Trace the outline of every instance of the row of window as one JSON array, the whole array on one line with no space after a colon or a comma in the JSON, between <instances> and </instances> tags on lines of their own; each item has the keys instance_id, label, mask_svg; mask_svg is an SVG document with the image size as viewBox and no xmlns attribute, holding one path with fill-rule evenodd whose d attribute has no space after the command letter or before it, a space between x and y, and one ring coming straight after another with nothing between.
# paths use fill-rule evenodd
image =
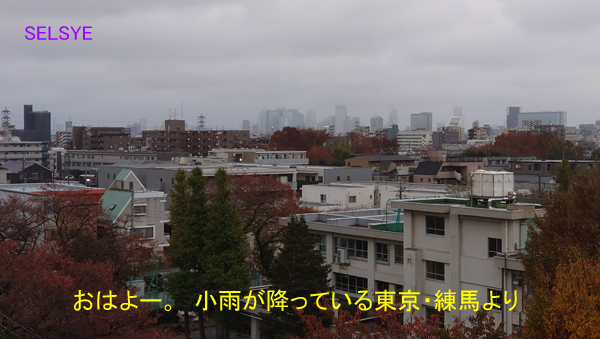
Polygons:
<instances>
[{"instance_id":1,"label":"row of window","mask_svg":"<svg viewBox=\"0 0 600 339\"><path fill-rule=\"evenodd\" d=\"M445 218L441 217L433 216L426 216L426 234L430 235L445 236ZM502 240L498 238L488 238L488 257L493 257L497 255L497 253L502 253Z\"/></svg>"}]
</instances>

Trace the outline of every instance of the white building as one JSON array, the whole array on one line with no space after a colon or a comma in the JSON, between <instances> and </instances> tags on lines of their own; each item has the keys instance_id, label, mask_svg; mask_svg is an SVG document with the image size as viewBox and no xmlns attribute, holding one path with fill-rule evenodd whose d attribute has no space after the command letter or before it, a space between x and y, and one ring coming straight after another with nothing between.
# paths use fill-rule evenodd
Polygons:
<instances>
[{"instance_id":1,"label":"white building","mask_svg":"<svg viewBox=\"0 0 600 339\"><path fill-rule=\"evenodd\" d=\"M124 225L136 235L142 235L155 241L156 250L162 250L169 245L168 240L170 239L169 212L167 208L167 194L160 191L147 190L134 173L130 170L122 170L102 197L102 205L109 217L112 223L118 223Z\"/></svg>"},{"instance_id":2,"label":"white building","mask_svg":"<svg viewBox=\"0 0 600 339\"><path fill-rule=\"evenodd\" d=\"M397 140L400 150L409 150L417 148L420 149L427 149L433 145L433 131L399 131L397 134Z\"/></svg>"},{"instance_id":3,"label":"white building","mask_svg":"<svg viewBox=\"0 0 600 339\"><path fill-rule=\"evenodd\" d=\"M391 202L391 210L400 212L378 209L306 214L305 218L311 230L318 238L318 245L326 259L333 266L330 278L336 294L346 294L357 299L359 290L380 291L409 291L419 292L416 315L426 317L437 312L435 308L436 292L456 292L455 309L439 313L440 321L447 325L452 324L455 316L464 319L473 314L473 310L468 309L460 310L461 300L461 291L476 290L480 308L489 301L489 294L502 296L494 301L503 307L492 311L497 324L504 320L506 332L518 331L525 321L523 297L530 292L523 284L523 267L516 255L525 245L528 224L535 216L542 217L544 212L539 205L518 203L511 197L512 173L479 171L474 174L474 193L471 199L444 198L438 199L395 200ZM504 298L504 290L511 301L507 304ZM375 304L376 298L372 292L369 296ZM280 220L282 225L287 224L288 218ZM344 297L338 301L344 305Z\"/></svg>"}]
</instances>

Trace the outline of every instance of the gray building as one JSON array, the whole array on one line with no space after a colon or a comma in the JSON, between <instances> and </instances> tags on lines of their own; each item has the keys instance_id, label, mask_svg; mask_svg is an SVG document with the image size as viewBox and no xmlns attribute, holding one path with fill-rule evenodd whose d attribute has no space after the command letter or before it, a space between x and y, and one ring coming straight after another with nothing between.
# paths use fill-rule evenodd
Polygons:
<instances>
[{"instance_id":1,"label":"gray building","mask_svg":"<svg viewBox=\"0 0 600 339\"><path fill-rule=\"evenodd\" d=\"M373 116L370 120L370 129L373 133L374 132L383 128L383 119L381 116L375 115L377 116Z\"/></svg>"},{"instance_id":2,"label":"gray building","mask_svg":"<svg viewBox=\"0 0 600 339\"><path fill-rule=\"evenodd\" d=\"M422 113L411 114L411 130L421 130L432 131L432 113L430 112L420 112Z\"/></svg>"},{"instance_id":3,"label":"gray building","mask_svg":"<svg viewBox=\"0 0 600 339\"><path fill-rule=\"evenodd\" d=\"M12 134L19 137L23 141L41 141L50 143L51 139L51 113L48 111L33 111L33 106L29 104L24 106L24 126L23 130L14 130Z\"/></svg>"},{"instance_id":4,"label":"gray building","mask_svg":"<svg viewBox=\"0 0 600 339\"><path fill-rule=\"evenodd\" d=\"M521 112L521 107L507 107L507 128L511 129L512 128L517 128L519 125L519 115Z\"/></svg>"}]
</instances>

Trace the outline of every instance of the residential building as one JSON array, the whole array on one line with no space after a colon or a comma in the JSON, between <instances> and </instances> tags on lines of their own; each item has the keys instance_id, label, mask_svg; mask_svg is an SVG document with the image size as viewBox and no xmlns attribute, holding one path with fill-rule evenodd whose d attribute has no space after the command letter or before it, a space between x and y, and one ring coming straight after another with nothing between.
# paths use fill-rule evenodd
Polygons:
<instances>
[{"instance_id":1,"label":"residential building","mask_svg":"<svg viewBox=\"0 0 600 339\"><path fill-rule=\"evenodd\" d=\"M431 131L433 130L432 117L432 113L430 112L420 112L422 113L411 114L411 130L415 131L416 130L420 130Z\"/></svg>"},{"instance_id":2,"label":"residential building","mask_svg":"<svg viewBox=\"0 0 600 339\"><path fill-rule=\"evenodd\" d=\"M468 130L468 140L487 140L488 138L488 134L486 129L482 127L479 127L479 121L477 120L473 122L473 126L472 128Z\"/></svg>"},{"instance_id":3,"label":"residential building","mask_svg":"<svg viewBox=\"0 0 600 339\"><path fill-rule=\"evenodd\" d=\"M421 130L422 131L416 130L418 131L399 131L397 134L397 140L400 150L425 149L432 147L433 143L433 132L429 131Z\"/></svg>"},{"instance_id":4,"label":"residential building","mask_svg":"<svg viewBox=\"0 0 600 339\"><path fill-rule=\"evenodd\" d=\"M103 151L110 150L127 150L129 145L129 140L131 137L131 128L115 127L96 127L74 126L72 135L73 149L76 150L99 150Z\"/></svg>"},{"instance_id":5,"label":"residential building","mask_svg":"<svg viewBox=\"0 0 600 339\"><path fill-rule=\"evenodd\" d=\"M0 165L0 183L3 184L32 183L45 183L53 181L53 174L52 170L37 163L33 162L24 162L13 161Z\"/></svg>"},{"instance_id":6,"label":"residential building","mask_svg":"<svg viewBox=\"0 0 600 339\"><path fill-rule=\"evenodd\" d=\"M345 166L352 167L372 168L374 171L379 172L383 171L387 172L398 167L405 168L416 165L417 159L412 158L404 155L375 155L371 156L359 155L345 160Z\"/></svg>"},{"instance_id":7,"label":"residential building","mask_svg":"<svg viewBox=\"0 0 600 339\"><path fill-rule=\"evenodd\" d=\"M132 231L133 235L140 235L153 240L155 243L155 250L164 251L169 245L168 241L170 238L171 231L167 199L167 194L161 191L148 190L140 181L131 170L122 170L119 174L113 181L106 191L102 196L102 207L106 212L111 223L121 225Z\"/></svg>"},{"instance_id":8,"label":"residential building","mask_svg":"<svg viewBox=\"0 0 600 339\"><path fill-rule=\"evenodd\" d=\"M233 148L248 147L250 140L250 132L246 130L162 130L158 131L143 131L142 135L146 142L146 146L149 150L159 152L169 151L172 152L188 152L193 155L197 155L206 156L210 150L221 148Z\"/></svg>"},{"instance_id":9,"label":"residential building","mask_svg":"<svg viewBox=\"0 0 600 339\"><path fill-rule=\"evenodd\" d=\"M237 163L275 164L308 164L309 160L306 156L306 151L270 151L259 149L227 149L226 148L209 151L207 159L217 159L222 162ZM201 161L203 159L197 159Z\"/></svg>"},{"instance_id":10,"label":"residential building","mask_svg":"<svg viewBox=\"0 0 600 339\"><path fill-rule=\"evenodd\" d=\"M372 185L352 184L342 184L333 183L321 185L305 185L301 187L303 205L317 208L320 210L328 210L334 208L343 208L347 209L358 208L373 208L375 200L374 195L374 188Z\"/></svg>"},{"instance_id":11,"label":"residential building","mask_svg":"<svg viewBox=\"0 0 600 339\"><path fill-rule=\"evenodd\" d=\"M62 132L56 132L56 140L57 146L67 149L73 148L72 147L72 132L64 131Z\"/></svg>"},{"instance_id":12,"label":"residential building","mask_svg":"<svg viewBox=\"0 0 600 339\"><path fill-rule=\"evenodd\" d=\"M442 184L459 182L468 179L470 173L483 169L485 164L482 158L448 157L446 150L430 150L426 161L420 161L413 174L413 183L423 183Z\"/></svg>"},{"instance_id":13,"label":"residential building","mask_svg":"<svg viewBox=\"0 0 600 339\"><path fill-rule=\"evenodd\" d=\"M48 157L49 159L48 152L49 148L47 142L35 141L22 141L17 137L9 136L7 137L0 137L0 163L5 163L13 161L22 162L34 162L47 167L49 164Z\"/></svg>"}]
</instances>

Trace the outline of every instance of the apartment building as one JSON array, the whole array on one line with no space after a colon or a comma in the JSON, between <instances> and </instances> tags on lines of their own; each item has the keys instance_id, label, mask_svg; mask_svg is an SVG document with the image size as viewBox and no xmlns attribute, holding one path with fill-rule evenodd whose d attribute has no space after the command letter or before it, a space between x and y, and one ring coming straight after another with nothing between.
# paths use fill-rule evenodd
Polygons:
<instances>
[{"instance_id":1,"label":"apartment building","mask_svg":"<svg viewBox=\"0 0 600 339\"><path fill-rule=\"evenodd\" d=\"M170 239L171 229L169 223L169 212L167 206L167 194L160 191L150 190L146 188L131 170L122 170L102 196L102 206L112 223L124 225L134 234L143 236L154 240L156 245L155 249L162 251L169 246L168 240Z\"/></svg>"},{"instance_id":2,"label":"apartment building","mask_svg":"<svg viewBox=\"0 0 600 339\"><path fill-rule=\"evenodd\" d=\"M131 133L131 128L115 127L96 127L74 126L71 136L74 150L124 150L128 149L129 140Z\"/></svg>"},{"instance_id":3,"label":"apartment building","mask_svg":"<svg viewBox=\"0 0 600 339\"><path fill-rule=\"evenodd\" d=\"M502 296L494 302L502 304L501 308L492 311L497 324L504 320L506 332L519 331L524 322L524 308L523 297L531 292L523 283L523 267L516 254L525 247L527 227L534 217L541 217L545 214L540 205L521 203L514 199L512 173L478 171L472 174L473 188L470 199L445 198L433 199L395 200L391 201L391 210L376 209L306 214L305 218L317 240L317 245L329 263L333 264L330 278L334 292L358 298L360 290L414 291L419 293L416 315L426 317L434 313L440 315L440 323L451 325L455 316L464 319L473 314L473 310L466 309L460 310L460 291L475 290L480 307L490 301L490 296ZM435 311L436 292L456 292L456 309L440 312ZM504 305L504 291L511 300L510 305ZM376 303L374 293L368 293L371 300ZM284 226L289 219L285 218L279 222ZM339 301L343 306L345 301L342 297Z\"/></svg>"},{"instance_id":4,"label":"apartment building","mask_svg":"<svg viewBox=\"0 0 600 339\"><path fill-rule=\"evenodd\" d=\"M399 149L403 150L422 149L427 149L433 145L433 132L431 131L417 130L419 131L399 131L396 136L399 147Z\"/></svg>"},{"instance_id":5,"label":"apartment building","mask_svg":"<svg viewBox=\"0 0 600 339\"><path fill-rule=\"evenodd\" d=\"M31 141L22 141L17 137L9 136L7 137L0 137L0 162L5 163L13 161L23 162L22 161L38 163L43 166L49 166L49 157L48 152L49 148L47 142Z\"/></svg>"},{"instance_id":6,"label":"apartment building","mask_svg":"<svg viewBox=\"0 0 600 339\"><path fill-rule=\"evenodd\" d=\"M195 130L162 130L158 131L143 131L142 136L146 141L146 147L154 151L184 151L196 155L207 156L209 152L214 149L225 148L233 148L248 147L250 143L250 132L243 130L203 130L199 131Z\"/></svg>"},{"instance_id":7,"label":"apartment building","mask_svg":"<svg viewBox=\"0 0 600 339\"><path fill-rule=\"evenodd\" d=\"M309 160L306 155L306 151L271 151L259 149L233 149L222 148L209 151L207 158L210 159L217 159L223 162L240 163L273 164L308 164Z\"/></svg>"}]
</instances>

